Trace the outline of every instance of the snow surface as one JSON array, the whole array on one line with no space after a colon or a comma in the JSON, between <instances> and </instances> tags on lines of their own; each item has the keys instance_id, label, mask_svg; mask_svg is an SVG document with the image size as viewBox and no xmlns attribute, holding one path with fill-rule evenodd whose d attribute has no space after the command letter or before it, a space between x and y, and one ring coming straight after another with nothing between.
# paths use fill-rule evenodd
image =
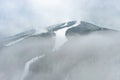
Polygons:
<instances>
[{"instance_id":1,"label":"snow surface","mask_svg":"<svg viewBox=\"0 0 120 80\"><path fill-rule=\"evenodd\" d=\"M120 32L109 29L107 30L109 31L96 31L87 35L81 35L73 37L71 37L68 41L65 34L68 29L75 27L79 25L80 25L80 21L77 21L74 25L67 27L64 27L54 31L56 35L53 37L41 37L40 35L36 36L32 35L34 33L28 31L28 33L24 32L20 34L13 36L12 37L9 44L1 50L0 51L1 52L0 61L1 66L0 67L0 80L119 80L120 78L120 67L120 62L119 64L120 58L120 53L119 55L120 49ZM67 26L68 22L67 22L63 25L66 26ZM52 40L53 41L55 42L53 44ZM62 25L58 27L64 26ZM55 28L55 26L52 27ZM17 45L12 45L15 44ZM32 71L32 76L31 74Z\"/></svg>"}]
</instances>

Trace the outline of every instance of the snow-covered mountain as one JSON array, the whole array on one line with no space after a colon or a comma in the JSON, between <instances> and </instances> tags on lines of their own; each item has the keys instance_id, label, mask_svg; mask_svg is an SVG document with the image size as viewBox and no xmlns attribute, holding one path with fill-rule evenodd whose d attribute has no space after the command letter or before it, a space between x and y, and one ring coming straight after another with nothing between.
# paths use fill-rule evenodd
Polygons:
<instances>
[{"instance_id":1,"label":"snow-covered mountain","mask_svg":"<svg viewBox=\"0 0 120 80\"><path fill-rule=\"evenodd\" d=\"M8 46L20 41L23 39L28 37L35 33L35 31L36 30L32 29L24 32L22 32L13 36L8 37L4 38L1 38L0 40L0 44L1 48L3 46Z\"/></svg>"},{"instance_id":2,"label":"snow-covered mountain","mask_svg":"<svg viewBox=\"0 0 120 80\"><path fill-rule=\"evenodd\" d=\"M66 22L54 25L47 27L47 30L50 31L56 31L63 28L72 26L78 21L68 21L70 22Z\"/></svg>"},{"instance_id":3,"label":"snow-covered mountain","mask_svg":"<svg viewBox=\"0 0 120 80\"><path fill-rule=\"evenodd\" d=\"M111 29L100 27L96 25L83 21L80 21L82 22L78 25L67 30L66 35L66 36L70 36L81 35L88 34L93 32L102 31L112 31L112 29Z\"/></svg>"},{"instance_id":4,"label":"snow-covered mountain","mask_svg":"<svg viewBox=\"0 0 120 80\"><path fill-rule=\"evenodd\" d=\"M120 48L119 50L120 44L120 33L119 31L101 27L98 26L84 21L69 21L67 22L66 22L50 26L46 28L47 32L36 34L34 29L23 32L7 38L3 39L0 41L0 45L5 46L0 49L0 80L96 80L96 76L101 78L97 80L110 80L111 75L112 77L111 79L115 80L119 80L120 79L119 74L120 74L119 67L119 62L120 54L119 56ZM88 76L89 78L85 77ZM13 42L13 44L10 43ZM117 68L118 70L115 69Z\"/></svg>"},{"instance_id":5,"label":"snow-covered mountain","mask_svg":"<svg viewBox=\"0 0 120 80\"><path fill-rule=\"evenodd\" d=\"M95 77L102 77L98 80L109 80L109 77L110 76L112 75L112 72L115 68L113 64L117 62L116 57L119 56L120 49L119 51L118 47L120 42L118 37L120 36L118 31L105 28L99 27L93 24L86 22L80 22L82 23L77 26L73 26L71 25L66 31L68 32L65 34L70 34L69 36L75 36L70 33L75 34L80 34L76 36L78 37L77 38L75 37L71 40L70 39L58 50L54 52L51 53L53 54L48 54L43 57L36 60L31 63L28 70L29 70L27 75L22 79L25 80L82 80L80 79L85 80L94 80L98 79ZM118 75L116 75L116 77L113 76L111 79L116 79L117 76L120 79ZM94 74L90 76L92 77L90 78L85 77L89 75L90 74ZM74 31L74 29L78 28L79 26L78 32ZM103 69L107 69L105 72L101 72ZM112 48L113 46L115 47L111 50L108 48ZM118 67L118 64L115 64L116 67ZM107 68L109 65L110 67L108 70ZM102 70L98 70L97 72L97 69L102 69ZM67 35L64 34L64 36L68 36ZM117 39L118 39L116 42L114 41ZM33 59L30 60L34 60L34 57ZM55 28L59 26L54 27ZM84 70L83 71L83 72L80 71ZM71 30L70 32L68 31ZM117 59L119 60L118 57ZM100 66L102 67L97 67ZM62 30L61 28L60 30ZM59 31L58 29L57 31ZM113 69L111 70L109 69ZM110 75L108 76L106 75ZM57 37L57 34L56 35ZM114 55L115 54L117 55ZM105 63L107 64L104 64ZM109 72L111 73L108 73ZM79 77L80 76L82 77Z\"/></svg>"},{"instance_id":6,"label":"snow-covered mountain","mask_svg":"<svg viewBox=\"0 0 120 80\"><path fill-rule=\"evenodd\" d=\"M38 34L34 34L35 32L35 30L33 29L23 32L20 33L13 36L12 36L5 38L0 38L0 44L3 45L9 45L13 43L17 42L23 39L23 38L30 37L35 37L39 36L44 37L48 37L58 35L54 33L57 33L57 31L59 32L63 30L64 29L66 29L65 32L61 32L60 34L63 34L61 33L66 34L61 36L67 36L71 35L70 36L74 35L75 37L75 34L83 35L84 34L88 34L92 32L99 31L107 30L111 30L113 29L109 29L97 26L93 24L83 21L79 22L75 21L70 21L66 22L50 26L46 28L47 32L42 33Z\"/></svg>"}]
</instances>

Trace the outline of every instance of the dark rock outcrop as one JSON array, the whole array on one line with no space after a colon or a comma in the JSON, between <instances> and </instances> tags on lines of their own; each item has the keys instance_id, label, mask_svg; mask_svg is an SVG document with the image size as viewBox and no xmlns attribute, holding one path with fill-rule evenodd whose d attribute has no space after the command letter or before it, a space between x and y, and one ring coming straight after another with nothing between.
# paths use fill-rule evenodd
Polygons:
<instances>
[{"instance_id":1,"label":"dark rock outcrop","mask_svg":"<svg viewBox=\"0 0 120 80\"><path fill-rule=\"evenodd\" d=\"M66 36L70 36L79 35L83 35L91 33L97 31L108 31L112 29L110 29L109 29L97 26L93 24L83 21L81 21L81 24L77 25L79 26L73 27L71 28L66 31ZM114 30L112 30L112 31L113 31Z\"/></svg>"},{"instance_id":2,"label":"dark rock outcrop","mask_svg":"<svg viewBox=\"0 0 120 80\"><path fill-rule=\"evenodd\" d=\"M60 23L62 24L53 25L47 28L48 31L56 31L63 28L72 26L73 25L77 22L75 21L68 21L70 22Z\"/></svg>"}]
</instances>

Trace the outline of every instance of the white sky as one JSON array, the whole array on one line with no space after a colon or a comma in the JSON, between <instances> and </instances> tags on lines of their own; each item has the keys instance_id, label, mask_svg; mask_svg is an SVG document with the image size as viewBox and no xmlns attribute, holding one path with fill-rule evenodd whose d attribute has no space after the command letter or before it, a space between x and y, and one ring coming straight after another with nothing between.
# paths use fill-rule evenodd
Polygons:
<instances>
[{"instance_id":1,"label":"white sky","mask_svg":"<svg viewBox=\"0 0 120 80\"><path fill-rule=\"evenodd\" d=\"M12 35L22 31L27 30L33 28L38 29L36 30L40 31L47 26L62 22L70 20L83 20L94 23L94 24L105 27L110 27L119 29L119 24L120 26L119 20L120 22L120 15L119 17L120 11L120 7L119 5L120 1L118 0L79 0L0 0L0 35Z\"/></svg>"}]
</instances>

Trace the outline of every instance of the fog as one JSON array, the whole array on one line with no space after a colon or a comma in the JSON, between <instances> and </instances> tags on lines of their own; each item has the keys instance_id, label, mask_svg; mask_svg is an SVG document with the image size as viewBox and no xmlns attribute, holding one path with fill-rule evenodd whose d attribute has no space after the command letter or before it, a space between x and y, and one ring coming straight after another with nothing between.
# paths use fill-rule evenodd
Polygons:
<instances>
[{"instance_id":1,"label":"fog","mask_svg":"<svg viewBox=\"0 0 120 80\"><path fill-rule=\"evenodd\" d=\"M50 51L51 53L54 46L54 37L49 38L45 38L37 36L38 37L30 37L23 40L15 44L9 46L5 46L1 48L0 49L0 80L20 80L20 79L24 73L22 72L24 72L25 64L30 60L35 57L45 55L43 54L48 54Z\"/></svg>"},{"instance_id":2,"label":"fog","mask_svg":"<svg viewBox=\"0 0 120 80\"><path fill-rule=\"evenodd\" d=\"M82 36L75 36L68 39L71 39L67 41L60 49L55 52L48 54L32 63L31 64L30 68L29 66L29 71L27 75L23 80L102 80L119 80L120 78L120 73L119 69L120 63L119 64L120 57L120 53L119 55L120 48L119 50L120 44L119 39L120 33L118 32L114 32L110 31L106 32L101 31L99 32L95 32L91 34Z\"/></svg>"},{"instance_id":3,"label":"fog","mask_svg":"<svg viewBox=\"0 0 120 80\"><path fill-rule=\"evenodd\" d=\"M99 29L101 30L89 32L88 34L75 35L67 36L66 38L64 33L64 38L67 39L61 46L59 44L60 40L57 45L56 36L58 36L57 35L45 37L40 36L40 34L36 35L33 35L26 38L21 41L11 45L0 48L0 79L3 80L97 80L119 80L120 78L120 73L119 69L120 63L119 64L120 58L120 54L119 56L120 48L119 50L120 44L120 32L115 30L107 29L109 30L105 30ZM61 40L61 37L57 37L57 38ZM89 30L90 25L89 27L88 25L88 30ZM61 29L60 29L60 30L64 31ZM81 23L84 24L86 23Z\"/></svg>"},{"instance_id":4,"label":"fog","mask_svg":"<svg viewBox=\"0 0 120 80\"><path fill-rule=\"evenodd\" d=\"M120 11L119 0L81 0L10 0L0 0L0 41L24 31L34 29L36 30L36 36L32 36L26 37L20 41L12 45L5 46L1 45L4 41L0 43L0 80L120 80L120 54L119 56L120 48L120 29L119 25L120 17L119 15ZM56 24L72 20L77 20L79 21L84 20L102 27L118 30L118 31L111 30L105 31L97 31L87 34L83 35L79 35L70 36L66 38L65 36L65 32L67 28L60 31L56 31L55 33L60 33L55 36L49 37L42 37L38 34L46 31L46 27Z\"/></svg>"}]
</instances>

